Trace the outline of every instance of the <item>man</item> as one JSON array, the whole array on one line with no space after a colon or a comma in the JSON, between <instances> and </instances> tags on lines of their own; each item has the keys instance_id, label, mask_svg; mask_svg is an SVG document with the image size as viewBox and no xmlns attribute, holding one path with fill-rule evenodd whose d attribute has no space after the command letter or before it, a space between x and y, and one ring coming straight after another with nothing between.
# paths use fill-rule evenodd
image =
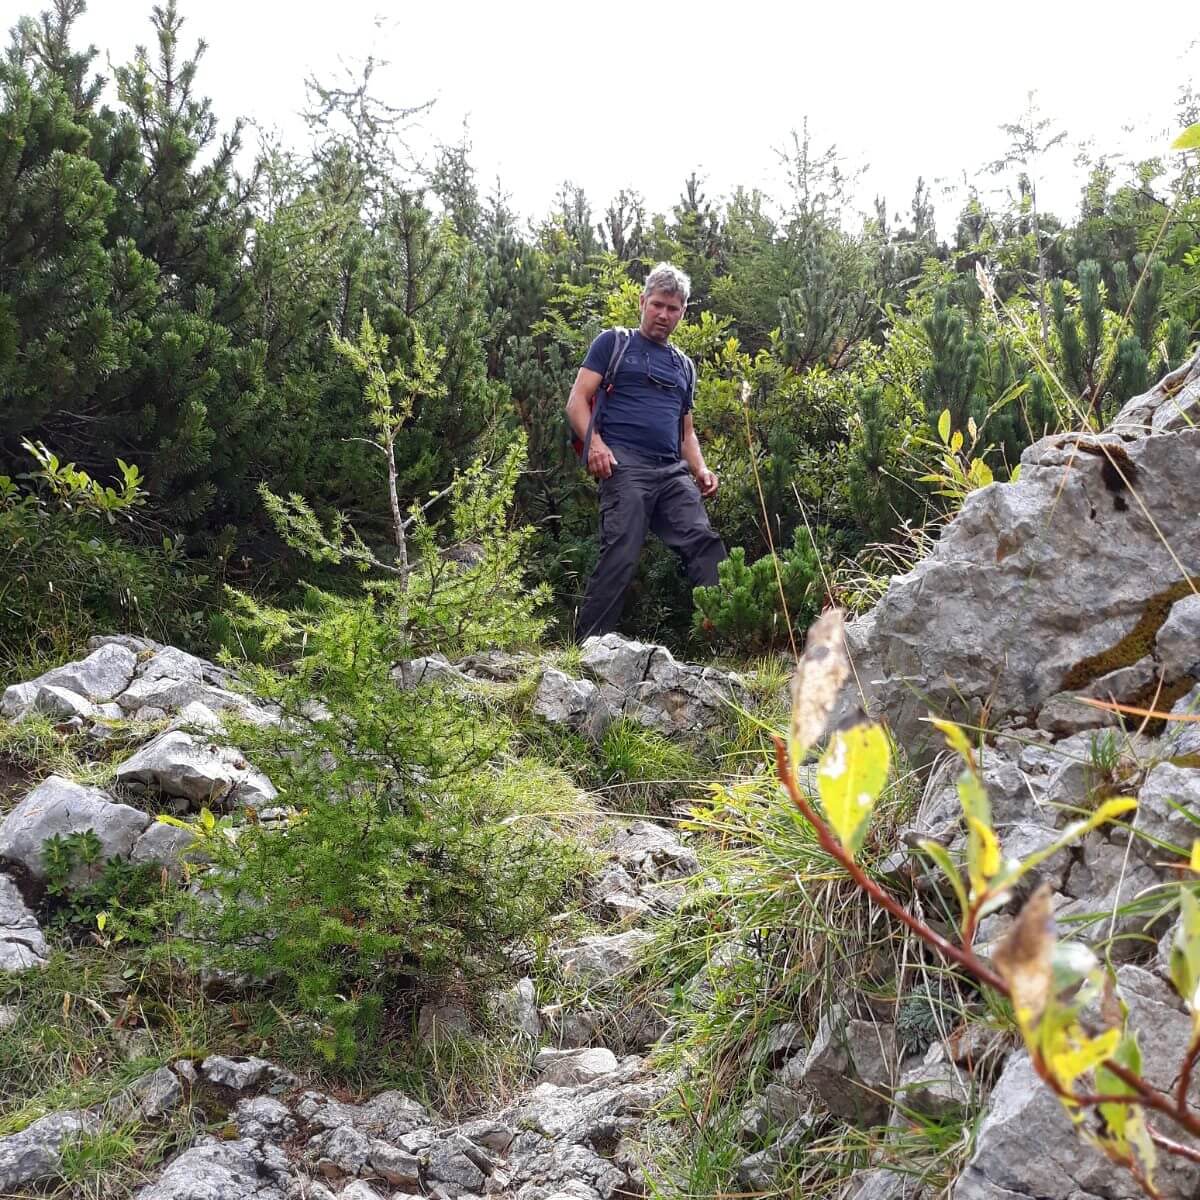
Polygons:
<instances>
[{"instance_id":1,"label":"man","mask_svg":"<svg viewBox=\"0 0 1200 1200\"><path fill-rule=\"evenodd\" d=\"M604 379L617 336L613 329L600 334L592 344L572 388L565 410L572 427L585 446L586 468L599 482L601 554L588 583L577 621L577 638L609 632L616 626L649 529L681 556L693 586L716 584L718 563L726 557L725 547L710 524L702 499L713 496L718 490L718 477L707 467L693 425L694 366L668 342L685 311L690 288L688 276L664 262L650 272L640 299L641 325L633 332L589 439L590 403Z\"/></svg>"}]
</instances>

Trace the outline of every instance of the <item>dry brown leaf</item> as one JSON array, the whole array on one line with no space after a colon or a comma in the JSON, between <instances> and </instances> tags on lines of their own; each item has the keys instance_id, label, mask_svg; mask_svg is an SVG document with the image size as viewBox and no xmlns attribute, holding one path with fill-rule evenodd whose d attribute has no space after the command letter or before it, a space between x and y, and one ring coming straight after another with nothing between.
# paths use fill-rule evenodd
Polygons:
<instances>
[{"instance_id":1,"label":"dry brown leaf","mask_svg":"<svg viewBox=\"0 0 1200 1200\"><path fill-rule=\"evenodd\" d=\"M1051 904L1051 888L1044 882L1031 896L992 956L994 966L1010 987L1012 1000L1018 1019L1024 1025L1034 1026L1047 1006L1052 986L1052 960L1055 943L1055 928Z\"/></svg>"},{"instance_id":2,"label":"dry brown leaf","mask_svg":"<svg viewBox=\"0 0 1200 1200\"><path fill-rule=\"evenodd\" d=\"M825 612L809 629L804 652L798 663L792 679L791 752L793 762L798 763L807 751L823 734L838 697L850 674L850 663L845 649L843 613L837 608Z\"/></svg>"}]
</instances>

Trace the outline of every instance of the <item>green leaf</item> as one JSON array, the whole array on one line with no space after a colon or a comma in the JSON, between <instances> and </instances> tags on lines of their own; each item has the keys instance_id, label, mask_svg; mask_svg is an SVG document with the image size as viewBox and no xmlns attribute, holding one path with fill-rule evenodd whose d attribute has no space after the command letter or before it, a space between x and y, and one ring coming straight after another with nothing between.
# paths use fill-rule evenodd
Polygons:
<instances>
[{"instance_id":1,"label":"green leaf","mask_svg":"<svg viewBox=\"0 0 1200 1200\"><path fill-rule=\"evenodd\" d=\"M1173 984L1192 1014L1193 1031L1200 1030L1200 902L1189 887L1180 887L1180 918L1171 950L1170 971Z\"/></svg>"},{"instance_id":2,"label":"green leaf","mask_svg":"<svg viewBox=\"0 0 1200 1200\"><path fill-rule=\"evenodd\" d=\"M1200 121L1186 128L1171 144L1171 150L1191 150L1200 149Z\"/></svg>"},{"instance_id":3,"label":"green leaf","mask_svg":"<svg viewBox=\"0 0 1200 1200\"><path fill-rule=\"evenodd\" d=\"M951 415L948 408L942 411L938 420L937 431L943 444L948 444L951 432Z\"/></svg>"},{"instance_id":4,"label":"green leaf","mask_svg":"<svg viewBox=\"0 0 1200 1200\"><path fill-rule=\"evenodd\" d=\"M820 760L817 773L817 786L825 815L842 845L853 855L857 853L865 836L874 805L887 782L890 754L888 739L881 726L874 724L860 724L848 730L835 733Z\"/></svg>"},{"instance_id":5,"label":"green leaf","mask_svg":"<svg viewBox=\"0 0 1200 1200\"><path fill-rule=\"evenodd\" d=\"M929 840L921 840L917 847L930 857L943 872L953 889L960 906L960 911L965 919L968 907L968 901L959 870L954 863L945 847L939 843Z\"/></svg>"}]
</instances>

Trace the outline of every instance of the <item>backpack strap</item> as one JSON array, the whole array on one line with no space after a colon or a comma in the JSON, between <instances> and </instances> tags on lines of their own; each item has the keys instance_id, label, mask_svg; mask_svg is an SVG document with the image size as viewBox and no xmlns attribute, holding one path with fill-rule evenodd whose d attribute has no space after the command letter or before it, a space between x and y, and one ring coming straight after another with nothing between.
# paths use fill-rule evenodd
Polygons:
<instances>
[{"instance_id":1,"label":"backpack strap","mask_svg":"<svg viewBox=\"0 0 1200 1200\"><path fill-rule=\"evenodd\" d=\"M614 344L606 370L599 386L593 398L591 412L587 429L582 442L581 457L583 464L587 466L593 432L597 427L604 399L612 390L617 372L631 341L631 331L623 327L614 327Z\"/></svg>"},{"instance_id":2,"label":"backpack strap","mask_svg":"<svg viewBox=\"0 0 1200 1200\"><path fill-rule=\"evenodd\" d=\"M674 345L670 345L670 349L682 362L687 381L687 393L690 404L688 410L681 411L679 437L681 455L684 432L684 423L686 412L694 408L695 396L695 389L697 380L696 365L690 357L677 349Z\"/></svg>"}]
</instances>

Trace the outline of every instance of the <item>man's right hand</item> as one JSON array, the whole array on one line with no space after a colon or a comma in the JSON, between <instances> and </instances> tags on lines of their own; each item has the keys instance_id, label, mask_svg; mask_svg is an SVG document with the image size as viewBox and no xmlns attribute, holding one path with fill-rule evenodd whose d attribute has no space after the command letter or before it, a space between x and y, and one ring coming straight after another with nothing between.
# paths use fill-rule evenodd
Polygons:
<instances>
[{"instance_id":1,"label":"man's right hand","mask_svg":"<svg viewBox=\"0 0 1200 1200\"><path fill-rule=\"evenodd\" d=\"M598 479L606 479L611 477L613 470L618 464L617 460L610 449L604 443L599 436L593 433L589 449L587 468L589 474Z\"/></svg>"}]
</instances>

